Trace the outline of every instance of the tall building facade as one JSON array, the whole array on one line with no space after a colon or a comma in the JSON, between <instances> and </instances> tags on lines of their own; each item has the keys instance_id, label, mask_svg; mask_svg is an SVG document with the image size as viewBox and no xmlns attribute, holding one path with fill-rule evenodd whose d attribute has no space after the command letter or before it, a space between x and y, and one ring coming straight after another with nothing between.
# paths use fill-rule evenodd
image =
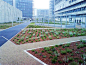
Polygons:
<instances>
[{"instance_id":1,"label":"tall building facade","mask_svg":"<svg viewBox=\"0 0 86 65\"><path fill-rule=\"evenodd\" d=\"M16 0L15 4L16 2L16 7L20 10L22 11L23 17L32 18L33 12L33 0Z\"/></svg>"},{"instance_id":2,"label":"tall building facade","mask_svg":"<svg viewBox=\"0 0 86 65\"><path fill-rule=\"evenodd\" d=\"M7 3L2 0L0 0L0 23L6 22L10 22L18 20L18 17L21 21L22 15L22 11L21 11L15 7L14 7L11 5Z\"/></svg>"},{"instance_id":3,"label":"tall building facade","mask_svg":"<svg viewBox=\"0 0 86 65\"><path fill-rule=\"evenodd\" d=\"M52 20L54 17L54 0L50 0L49 3L49 16Z\"/></svg>"},{"instance_id":4,"label":"tall building facade","mask_svg":"<svg viewBox=\"0 0 86 65\"><path fill-rule=\"evenodd\" d=\"M49 15L49 9L37 9L37 17L42 17L42 18L50 16Z\"/></svg>"},{"instance_id":5,"label":"tall building facade","mask_svg":"<svg viewBox=\"0 0 86 65\"><path fill-rule=\"evenodd\" d=\"M22 11L22 17L31 18L32 18L33 12L33 0L2 0L17 8Z\"/></svg>"},{"instance_id":6,"label":"tall building facade","mask_svg":"<svg viewBox=\"0 0 86 65\"><path fill-rule=\"evenodd\" d=\"M57 19L62 18L62 20L66 20L75 22L80 22L78 23L82 22L86 22L85 18L86 20L86 0L55 0L55 16ZM66 18L67 18L68 19L66 19Z\"/></svg>"}]
</instances>

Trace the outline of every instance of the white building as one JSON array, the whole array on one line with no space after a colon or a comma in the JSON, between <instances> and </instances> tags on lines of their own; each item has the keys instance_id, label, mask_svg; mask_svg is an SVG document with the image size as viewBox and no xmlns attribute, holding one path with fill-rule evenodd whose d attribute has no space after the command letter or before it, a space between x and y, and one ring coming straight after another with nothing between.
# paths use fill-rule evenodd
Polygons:
<instances>
[{"instance_id":1,"label":"white building","mask_svg":"<svg viewBox=\"0 0 86 65\"><path fill-rule=\"evenodd\" d=\"M22 11L21 11L18 9L7 3L1 0L0 1L0 23L7 22L17 21L19 17L20 20L22 17Z\"/></svg>"},{"instance_id":2,"label":"white building","mask_svg":"<svg viewBox=\"0 0 86 65\"><path fill-rule=\"evenodd\" d=\"M54 0L55 2L54 3L55 7L54 11L55 9L55 18L58 20L66 21L70 22L79 23L83 24L84 23L86 27L86 0Z\"/></svg>"},{"instance_id":3,"label":"white building","mask_svg":"<svg viewBox=\"0 0 86 65\"><path fill-rule=\"evenodd\" d=\"M49 17L49 9L37 9L37 17L42 17L40 18Z\"/></svg>"}]
</instances>

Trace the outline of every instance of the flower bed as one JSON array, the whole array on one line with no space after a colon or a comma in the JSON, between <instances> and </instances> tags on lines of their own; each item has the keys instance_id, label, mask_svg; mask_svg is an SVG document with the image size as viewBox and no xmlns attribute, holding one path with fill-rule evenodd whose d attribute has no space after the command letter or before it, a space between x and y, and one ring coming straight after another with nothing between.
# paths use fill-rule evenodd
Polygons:
<instances>
[{"instance_id":1,"label":"flower bed","mask_svg":"<svg viewBox=\"0 0 86 65\"><path fill-rule=\"evenodd\" d=\"M86 59L86 41L84 40L82 40L80 41L70 43L57 45L48 47L41 48L37 49L27 50L27 52L31 54L45 63L49 65L82 65L80 64L85 65Z\"/></svg>"},{"instance_id":2,"label":"flower bed","mask_svg":"<svg viewBox=\"0 0 86 65\"><path fill-rule=\"evenodd\" d=\"M50 40L57 39L66 38L73 37L82 36L86 36L86 29L44 29L42 30L38 29L32 30L34 29L30 29L28 30L24 30L22 31L13 38L10 40L16 44L20 45L21 44L30 43L42 41Z\"/></svg>"}]
</instances>

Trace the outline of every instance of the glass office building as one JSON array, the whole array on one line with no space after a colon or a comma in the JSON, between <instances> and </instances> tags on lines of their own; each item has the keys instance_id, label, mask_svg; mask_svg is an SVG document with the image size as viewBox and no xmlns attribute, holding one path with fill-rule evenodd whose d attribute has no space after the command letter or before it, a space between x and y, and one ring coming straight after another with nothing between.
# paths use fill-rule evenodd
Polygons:
<instances>
[{"instance_id":1,"label":"glass office building","mask_svg":"<svg viewBox=\"0 0 86 65\"><path fill-rule=\"evenodd\" d=\"M37 17L46 18L47 17L48 19L49 15L49 9L37 9Z\"/></svg>"},{"instance_id":2,"label":"glass office building","mask_svg":"<svg viewBox=\"0 0 86 65\"><path fill-rule=\"evenodd\" d=\"M67 21L66 20L70 22L70 21L80 23L85 23L86 22L86 0L55 0L55 16L57 19L58 21L60 17L61 18L62 18L63 21ZM86 24L85 24L85 25L86 25Z\"/></svg>"},{"instance_id":3,"label":"glass office building","mask_svg":"<svg viewBox=\"0 0 86 65\"><path fill-rule=\"evenodd\" d=\"M8 3L13 6L14 2L13 1L15 0L2 0Z\"/></svg>"},{"instance_id":4,"label":"glass office building","mask_svg":"<svg viewBox=\"0 0 86 65\"><path fill-rule=\"evenodd\" d=\"M33 0L16 0L16 6L20 11L21 9L23 17L32 18L33 12Z\"/></svg>"},{"instance_id":5,"label":"glass office building","mask_svg":"<svg viewBox=\"0 0 86 65\"><path fill-rule=\"evenodd\" d=\"M32 18L33 12L33 0L2 0L8 3L13 6L14 6L20 10L22 11L22 17L31 18Z\"/></svg>"},{"instance_id":6,"label":"glass office building","mask_svg":"<svg viewBox=\"0 0 86 65\"><path fill-rule=\"evenodd\" d=\"M49 16L51 19L54 18L54 0L50 0L49 3Z\"/></svg>"}]
</instances>

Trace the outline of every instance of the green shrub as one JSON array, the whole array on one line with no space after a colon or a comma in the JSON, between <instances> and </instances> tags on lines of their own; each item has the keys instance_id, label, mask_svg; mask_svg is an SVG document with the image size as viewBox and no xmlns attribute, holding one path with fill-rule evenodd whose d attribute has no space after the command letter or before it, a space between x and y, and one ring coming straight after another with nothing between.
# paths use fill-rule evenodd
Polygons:
<instances>
[{"instance_id":1,"label":"green shrub","mask_svg":"<svg viewBox=\"0 0 86 65\"><path fill-rule=\"evenodd\" d=\"M84 52L82 49L81 52Z\"/></svg>"},{"instance_id":2,"label":"green shrub","mask_svg":"<svg viewBox=\"0 0 86 65\"><path fill-rule=\"evenodd\" d=\"M19 41L18 43L17 41L16 43L20 45Z\"/></svg>"},{"instance_id":3,"label":"green shrub","mask_svg":"<svg viewBox=\"0 0 86 65\"><path fill-rule=\"evenodd\" d=\"M54 51L53 52L57 50L54 48L50 50Z\"/></svg>"},{"instance_id":4,"label":"green shrub","mask_svg":"<svg viewBox=\"0 0 86 65\"><path fill-rule=\"evenodd\" d=\"M28 37L27 35L26 39L30 38Z\"/></svg>"},{"instance_id":5,"label":"green shrub","mask_svg":"<svg viewBox=\"0 0 86 65\"><path fill-rule=\"evenodd\" d=\"M35 51L35 55L36 54L39 52Z\"/></svg>"},{"instance_id":6,"label":"green shrub","mask_svg":"<svg viewBox=\"0 0 86 65\"><path fill-rule=\"evenodd\" d=\"M78 61L79 63L83 63L83 60L79 59Z\"/></svg>"},{"instance_id":7,"label":"green shrub","mask_svg":"<svg viewBox=\"0 0 86 65\"><path fill-rule=\"evenodd\" d=\"M66 49L67 53L71 53L72 51L72 50L68 48Z\"/></svg>"},{"instance_id":8,"label":"green shrub","mask_svg":"<svg viewBox=\"0 0 86 65\"><path fill-rule=\"evenodd\" d=\"M79 49L84 47L84 44L80 44L76 47Z\"/></svg>"},{"instance_id":9,"label":"green shrub","mask_svg":"<svg viewBox=\"0 0 86 65\"><path fill-rule=\"evenodd\" d=\"M56 37L55 33L53 36Z\"/></svg>"},{"instance_id":10,"label":"green shrub","mask_svg":"<svg viewBox=\"0 0 86 65\"><path fill-rule=\"evenodd\" d=\"M80 49L80 46L77 46L77 49Z\"/></svg>"},{"instance_id":11,"label":"green shrub","mask_svg":"<svg viewBox=\"0 0 86 65\"><path fill-rule=\"evenodd\" d=\"M33 50L30 51L35 52L34 48Z\"/></svg>"},{"instance_id":12,"label":"green shrub","mask_svg":"<svg viewBox=\"0 0 86 65\"><path fill-rule=\"evenodd\" d=\"M20 42L21 42L21 40L17 41Z\"/></svg>"},{"instance_id":13,"label":"green shrub","mask_svg":"<svg viewBox=\"0 0 86 65\"><path fill-rule=\"evenodd\" d=\"M61 50L61 54L66 54L67 53L66 50Z\"/></svg>"},{"instance_id":14,"label":"green shrub","mask_svg":"<svg viewBox=\"0 0 86 65\"><path fill-rule=\"evenodd\" d=\"M18 40L19 40L19 38L15 38Z\"/></svg>"},{"instance_id":15,"label":"green shrub","mask_svg":"<svg viewBox=\"0 0 86 65\"><path fill-rule=\"evenodd\" d=\"M55 47L53 46L49 47L52 49Z\"/></svg>"},{"instance_id":16,"label":"green shrub","mask_svg":"<svg viewBox=\"0 0 86 65\"><path fill-rule=\"evenodd\" d=\"M35 40L35 37L33 37L33 40Z\"/></svg>"},{"instance_id":17,"label":"green shrub","mask_svg":"<svg viewBox=\"0 0 86 65\"><path fill-rule=\"evenodd\" d=\"M55 45L55 47L58 47L60 45Z\"/></svg>"},{"instance_id":18,"label":"green shrub","mask_svg":"<svg viewBox=\"0 0 86 65\"><path fill-rule=\"evenodd\" d=\"M33 37L31 36L30 34L29 38Z\"/></svg>"},{"instance_id":19,"label":"green shrub","mask_svg":"<svg viewBox=\"0 0 86 65\"><path fill-rule=\"evenodd\" d=\"M37 40L36 41L37 43Z\"/></svg>"},{"instance_id":20,"label":"green shrub","mask_svg":"<svg viewBox=\"0 0 86 65\"><path fill-rule=\"evenodd\" d=\"M72 54L71 52L71 56L74 56L73 52Z\"/></svg>"},{"instance_id":21,"label":"green shrub","mask_svg":"<svg viewBox=\"0 0 86 65\"><path fill-rule=\"evenodd\" d=\"M40 56L43 54L39 53Z\"/></svg>"},{"instance_id":22,"label":"green shrub","mask_svg":"<svg viewBox=\"0 0 86 65\"><path fill-rule=\"evenodd\" d=\"M60 46L64 45L62 44L58 45Z\"/></svg>"},{"instance_id":23,"label":"green shrub","mask_svg":"<svg viewBox=\"0 0 86 65\"><path fill-rule=\"evenodd\" d=\"M59 37L58 35L57 39L61 38Z\"/></svg>"},{"instance_id":24,"label":"green shrub","mask_svg":"<svg viewBox=\"0 0 86 65\"><path fill-rule=\"evenodd\" d=\"M79 54L79 51L74 52L78 54Z\"/></svg>"},{"instance_id":25,"label":"green shrub","mask_svg":"<svg viewBox=\"0 0 86 65\"><path fill-rule=\"evenodd\" d=\"M45 52L46 51L49 51L50 49L50 47L44 47Z\"/></svg>"},{"instance_id":26,"label":"green shrub","mask_svg":"<svg viewBox=\"0 0 86 65\"><path fill-rule=\"evenodd\" d=\"M66 44L65 43L65 47L69 47L70 45L70 43Z\"/></svg>"},{"instance_id":27,"label":"green shrub","mask_svg":"<svg viewBox=\"0 0 86 65\"><path fill-rule=\"evenodd\" d=\"M40 39L37 40L40 41Z\"/></svg>"},{"instance_id":28,"label":"green shrub","mask_svg":"<svg viewBox=\"0 0 86 65\"><path fill-rule=\"evenodd\" d=\"M28 42L28 40L25 41Z\"/></svg>"},{"instance_id":29,"label":"green shrub","mask_svg":"<svg viewBox=\"0 0 86 65\"><path fill-rule=\"evenodd\" d=\"M83 41L81 42L85 44L86 42L85 40L81 40Z\"/></svg>"},{"instance_id":30,"label":"green shrub","mask_svg":"<svg viewBox=\"0 0 86 65\"><path fill-rule=\"evenodd\" d=\"M77 46L78 46L77 42L76 45Z\"/></svg>"},{"instance_id":31,"label":"green shrub","mask_svg":"<svg viewBox=\"0 0 86 65\"><path fill-rule=\"evenodd\" d=\"M47 51L48 55L49 54L53 53L51 51Z\"/></svg>"},{"instance_id":32,"label":"green shrub","mask_svg":"<svg viewBox=\"0 0 86 65\"><path fill-rule=\"evenodd\" d=\"M58 56L58 52L56 51L54 51L55 56Z\"/></svg>"},{"instance_id":33,"label":"green shrub","mask_svg":"<svg viewBox=\"0 0 86 65\"><path fill-rule=\"evenodd\" d=\"M58 61L59 65L60 64L64 63L62 61Z\"/></svg>"},{"instance_id":34,"label":"green shrub","mask_svg":"<svg viewBox=\"0 0 86 65\"><path fill-rule=\"evenodd\" d=\"M76 62L74 61L68 64L69 65L80 65Z\"/></svg>"},{"instance_id":35,"label":"green shrub","mask_svg":"<svg viewBox=\"0 0 86 65\"><path fill-rule=\"evenodd\" d=\"M52 58L56 60L58 59L56 55L55 57Z\"/></svg>"},{"instance_id":36,"label":"green shrub","mask_svg":"<svg viewBox=\"0 0 86 65\"><path fill-rule=\"evenodd\" d=\"M14 39L13 40L14 42Z\"/></svg>"},{"instance_id":37,"label":"green shrub","mask_svg":"<svg viewBox=\"0 0 86 65\"><path fill-rule=\"evenodd\" d=\"M62 46L62 48L65 48L65 46Z\"/></svg>"},{"instance_id":38,"label":"green shrub","mask_svg":"<svg viewBox=\"0 0 86 65\"><path fill-rule=\"evenodd\" d=\"M84 44L84 47L86 47L86 44Z\"/></svg>"},{"instance_id":39,"label":"green shrub","mask_svg":"<svg viewBox=\"0 0 86 65\"><path fill-rule=\"evenodd\" d=\"M29 38L29 41L31 41L31 38Z\"/></svg>"},{"instance_id":40,"label":"green shrub","mask_svg":"<svg viewBox=\"0 0 86 65\"><path fill-rule=\"evenodd\" d=\"M46 55L43 55L43 58L46 58Z\"/></svg>"},{"instance_id":41,"label":"green shrub","mask_svg":"<svg viewBox=\"0 0 86 65\"><path fill-rule=\"evenodd\" d=\"M53 58L53 56L48 57L51 58Z\"/></svg>"},{"instance_id":42,"label":"green shrub","mask_svg":"<svg viewBox=\"0 0 86 65\"><path fill-rule=\"evenodd\" d=\"M48 38L51 40L52 40L52 38Z\"/></svg>"},{"instance_id":43,"label":"green shrub","mask_svg":"<svg viewBox=\"0 0 86 65\"><path fill-rule=\"evenodd\" d=\"M52 59L51 61L54 65L57 61L56 59Z\"/></svg>"},{"instance_id":44,"label":"green shrub","mask_svg":"<svg viewBox=\"0 0 86 65\"><path fill-rule=\"evenodd\" d=\"M73 61L75 59L71 57L67 59L70 61Z\"/></svg>"},{"instance_id":45,"label":"green shrub","mask_svg":"<svg viewBox=\"0 0 86 65\"><path fill-rule=\"evenodd\" d=\"M42 51L42 53L46 51L42 50L41 53Z\"/></svg>"},{"instance_id":46,"label":"green shrub","mask_svg":"<svg viewBox=\"0 0 86 65\"><path fill-rule=\"evenodd\" d=\"M52 40L51 36L47 37L51 40Z\"/></svg>"}]
</instances>

